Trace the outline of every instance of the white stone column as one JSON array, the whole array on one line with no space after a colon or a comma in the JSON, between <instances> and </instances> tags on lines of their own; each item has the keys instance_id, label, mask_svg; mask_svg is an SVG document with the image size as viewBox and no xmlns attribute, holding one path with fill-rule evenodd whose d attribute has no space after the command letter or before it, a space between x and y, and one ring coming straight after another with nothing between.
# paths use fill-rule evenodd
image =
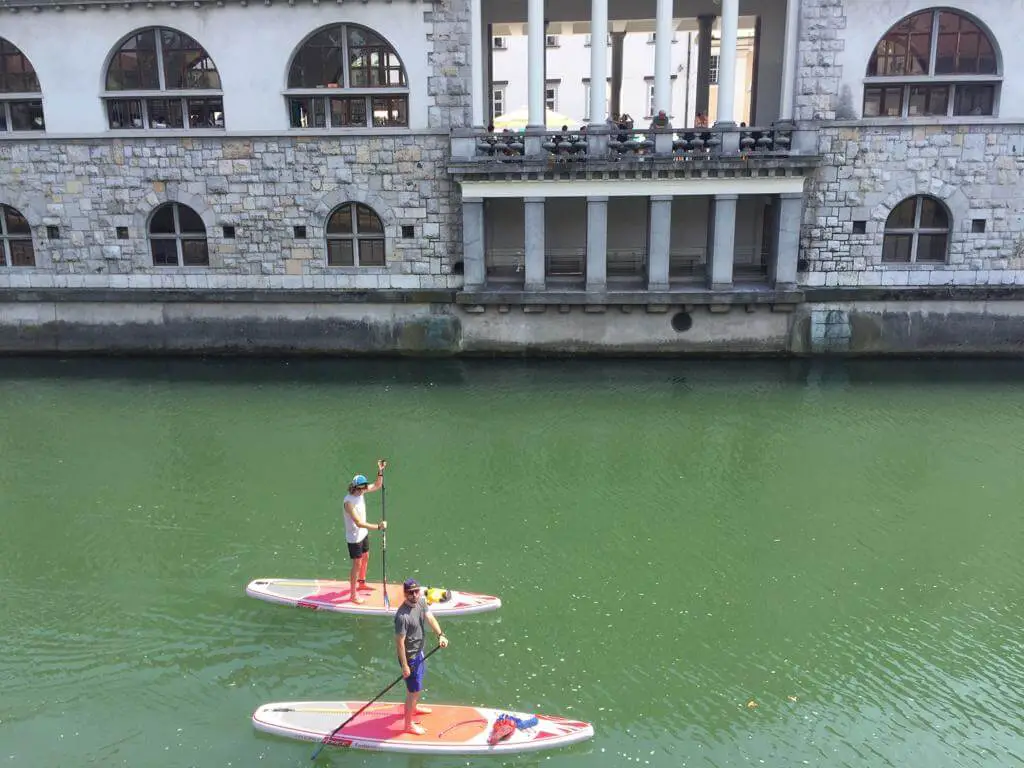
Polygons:
<instances>
[{"instance_id":1,"label":"white stone column","mask_svg":"<svg viewBox=\"0 0 1024 768\"><path fill-rule=\"evenodd\" d=\"M796 86L797 61L799 56L799 48L800 0L787 0L786 21L783 56L783 65L780 100L779 117L782 121L792 120L794 115L794 97Z\"/></svg>"},{"instance_id":2,"label":"white stone column","mask_svg":"<svg viewBox=\"0 0 1024 768\"><path fill-rule=\"evenodd\" d=\"M463 251L464 285L465 289L482 288L486 281L485 252L485 237L484 200L480 198L463 198Z\"/></svg>"},{"instance_id":3,"label":"white stone column","mask_svg":"<svg viewBox=\"0 0 1024 768\"><path fill-rule=\"evenodd\" d=\"M483 35L482 0L471 0L471 63L472 127L485 127L485 94L483 52Z\"/></svg>"},{"instance_id":4,"label":"white stone column","mask_svg":"<svg viewBox=\"0 0 1024 768\"><path fill-rule=\"evenodd\" d=\"M778 196L779 208L777 221L776 252L773 268L772 283L777 289L789 289L795 287L797 280L797 270L803 209L803 193L785 193Z\"/></svg>"},{"instance_id":5,"label":"white stone column","mask_svg":"<svg viewBox=\"0 0 1024 768\"><path fill-rule=\"evenodd\" d=\"M721 41L719 61L718 104L716 124L723 125L735 125L734 113L735 109L737 58L737 46L739 15L739 0L722 0L721 29Z\"/></svg>"},{"instance_id":6,"label":"white stone column","mask_svg":"<svg viewBox=\"0 0 1024 768\"><path fill-rule=\"evenodd\" d=\"M660 195L650 197L649 245L648 258L648 290L669 290L671 233L672 195Z\"/></svg>"},{"instance_id":7,"label":"white stone column","mask_svg":"<svg viewBox=\"0 0 1024 768\"><path fill-rule=\"evenodd\" d=\"M525 280L524 289L528 291L545 290L546 255L545 232L545 199L541 197L524 199L525 241Z\"/></svg>"},{"instance_id":8,"label":"white stone column","mask_svg":"<svg viewBox=\"0 0 1024 768\"><path fill-rule=\"evenodd\" d=\"M710 241L711 251L709 262L709 287L713 290L727 290L732 287L735 250L736 217L738 194L720 194L715 195L711 213Z\"/></svg>"},{"instance_id":9,"label":"white stone column","mask_svg":"<svg viewBox=\"0 0 1024 768\"><path fill-rule=\"evenodd\" d=\"M544 98L545 82L545 4L544 0L528 0L528 127L540 128L546 126L545 102Z\"/></svg>"},{"instance_id":10,"label":"white stone column","mask_svg":"<svg viewBox=\"0 0 1024 768\"><path fill-rule=\"evenodd\" d=\"M586 264L586 290L594 292L605 292L607 285L607 246L608 196L592 196L587 198L587 241Z\"/></svg>"},{"instance_id":11,"label":"white stone column","mask_svg":"<svg viewBox=\"0 0 1024 768\"><path fill-rule=\"evenodd\" d=\"M608 115L608 109L606 88L608 65L608 32L609 28L608 11L608 0L592 0L591 7L591 67L590 122L594 125L603 125Z\"/></svg>"},{"instance_id":12,"label":"white stone column","mask_svg":"<svg viewBox=\"0 0 1024 768\"><path fill-rule=\"evenodd\" d=\"M671 103L671 49L674 25L673 20L673 0L657 0L656 13L654 103L655 116L659 110L664 110L670 116Z\"/></svg>"}]
</instances>

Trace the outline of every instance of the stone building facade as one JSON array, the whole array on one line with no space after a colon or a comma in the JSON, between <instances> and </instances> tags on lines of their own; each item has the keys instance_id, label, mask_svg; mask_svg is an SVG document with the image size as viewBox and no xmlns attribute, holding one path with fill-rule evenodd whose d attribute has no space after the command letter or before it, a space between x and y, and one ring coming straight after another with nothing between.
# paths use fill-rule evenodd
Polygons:
<instances>
[{"instance_id":1,"label":"stone building facade","mask_svg":"<svg viewBox=\"0 0 1024 768\"><path fill-rule=\"evenodd\" d=\"M1024 50L1014 44L1024 29L1024 15L994 10L992 0L962 0L940 7L923 0L656 0L620 7L602 0L506 4L491 0L422 0L328 4L313 2L126 3L5 0L0 53L0 350L199 350L482 353L891 352L1019 352L1024 343L1024 235ZM592 18L648 18L652 29L721 29L725 18L759 21L754 126L665 126L620 142L600 125L572 142L532 126L496 156L480 122L488 96L487 51L490 24L521 24L534 30L543 14L557 14L562 28L590 34ZM533 280L491 283L486 200L515 198L521 191L525 214L514 220ZM293 81L295 63L339 29L331 56L349 63L328 84ZM637 227L634 280L614 283L609 232ZM543 228L560 227L560 243L581 254L579 283L559 278ZM159 84L142 82L144 38L152 30L168 30ZM699 232L700 247L685 243L700 269L677 279L676 231ZM580 200L580 222L550 220L550 195ZM754 278L740 274L739 242L761 259ZM523 75L537 82L537 66L523 61ZM186 126L165 125L179 107ZM174 87L182 66L190 80ZM36 79L24 77L21 55Z\"/></svg>"}]
</instances>

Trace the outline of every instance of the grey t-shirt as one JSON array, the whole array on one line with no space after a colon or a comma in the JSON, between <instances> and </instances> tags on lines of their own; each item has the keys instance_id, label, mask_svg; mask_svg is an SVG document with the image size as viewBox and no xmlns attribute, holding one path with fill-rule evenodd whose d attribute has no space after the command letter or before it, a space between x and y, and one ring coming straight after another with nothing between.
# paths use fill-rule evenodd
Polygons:
<instances>
[{"instance_id":1,"label":"grey t-shirt","mask_svg":"<svg viewBox=\"0 0 1024 768\"><path fill-rule=\"evenodd\" d=\"M425 599L420 599L414 607L410 607L407 603L403 603L396 613L394 623L396 636L405 635L405 647L407 659L410 661L422 650L424 642L424 627L427 604Z\"/></svg>"}]
</instances>

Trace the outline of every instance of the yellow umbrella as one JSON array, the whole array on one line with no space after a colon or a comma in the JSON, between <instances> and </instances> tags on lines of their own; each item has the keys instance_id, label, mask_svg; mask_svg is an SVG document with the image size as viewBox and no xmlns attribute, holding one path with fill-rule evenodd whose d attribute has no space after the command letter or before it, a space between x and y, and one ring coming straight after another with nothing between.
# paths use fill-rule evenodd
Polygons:
<instances>
[{"instance_id":1,"label":"yellow umbrella","mask_svg":"<svg viewBox=\"0 0 1024 768\"><path fill-rule=\"evenodd\" d=\"M494 119L493 123L496 131L500 131L505 129L516 130L524 129L528 125L529 119L528 109L524 107L512 112L506 113ZM571 130L579 129L580 124L573 119L552 110L546 110L546 128L553 130L560 130L564 124Z\"/></svg>"}]
</instances>

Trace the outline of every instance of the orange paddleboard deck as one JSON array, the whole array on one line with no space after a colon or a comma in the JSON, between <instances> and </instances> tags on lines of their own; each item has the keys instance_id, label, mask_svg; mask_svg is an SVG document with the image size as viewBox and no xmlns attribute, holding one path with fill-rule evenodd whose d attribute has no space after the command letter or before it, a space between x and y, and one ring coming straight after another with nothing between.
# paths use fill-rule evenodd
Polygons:
<instances>
[{"instance_id":1,"label":"orange paddleboard deck","mask_svg":"<svg viewBox=\"0 0 1024 768\"><path fill-rule=\"evenodd\" d=\"M377 702L371 705L332 737L329 746L379 751L466 755L528 752L563 747L593 738L594 730L590 723L555 716L527 714L480 707L430 704L432 712L414 718L427 732L421 736L404 732L404 703ZM320 742L364 705L366 701L306 701L269 703L259 707L252 715L253 726L258 730L300 740ZM503 714L511 715L530 727L515 729L505 738L492 744L489 739L496 719Z\"/></svg>"}]
</instances>

